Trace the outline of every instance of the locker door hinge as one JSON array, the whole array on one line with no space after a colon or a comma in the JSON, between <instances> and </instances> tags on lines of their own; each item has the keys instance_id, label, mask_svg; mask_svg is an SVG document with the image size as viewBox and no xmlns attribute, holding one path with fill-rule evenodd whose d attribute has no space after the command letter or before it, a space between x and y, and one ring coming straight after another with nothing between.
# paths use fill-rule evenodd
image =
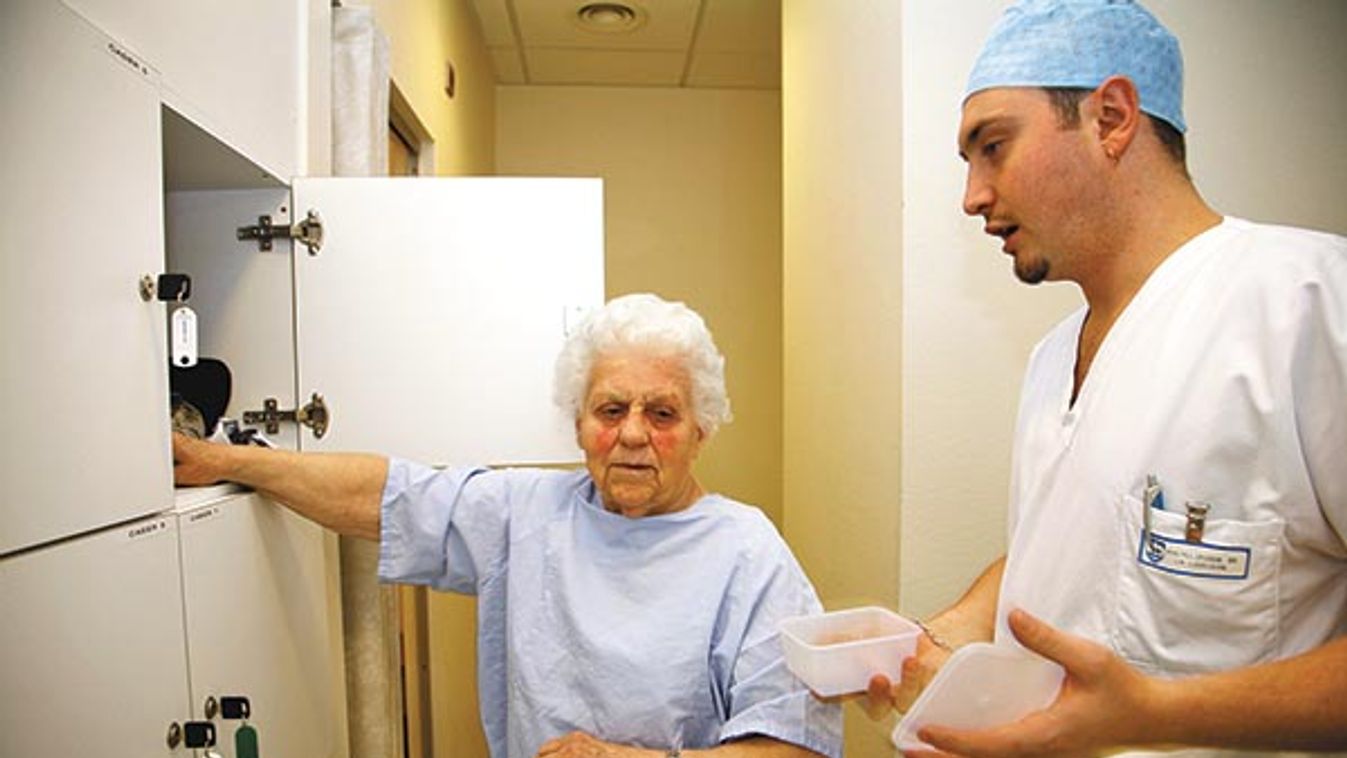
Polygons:
<instances>
[{"instance_id":1,"label":"locker door hinge","mask_svg":"<svg viewBox=\"0 0 1347 758\"><path fill-rule=\"evenodd\" d=\"M259 250L268 251L272 249L272 238L286 238L296 240L307 247L310 255L317 255L321 248L323 240L323 228L321 219L315 210L309 210L304 220L292 225L273 224L270 215L259 216L257 225L237 228L237 239L241 241L257 240Z\"/></svg>"},{"instance_id":2,"label":"locker door hinge","mask_svg":"<svg viewBox=\"0 0 1347 758\"><path fill-rule=\"evenodd\" d=\"M279 432L281 422L294 422L310 427L315 438L322 438L327 430L329 422L328 409L322 396L315 392L307 405L294 410L280 410L277 398L265 398L262 411L243 411L243 423L262 425L267 433L274 434Z\"/></svg>"}]
</instances>

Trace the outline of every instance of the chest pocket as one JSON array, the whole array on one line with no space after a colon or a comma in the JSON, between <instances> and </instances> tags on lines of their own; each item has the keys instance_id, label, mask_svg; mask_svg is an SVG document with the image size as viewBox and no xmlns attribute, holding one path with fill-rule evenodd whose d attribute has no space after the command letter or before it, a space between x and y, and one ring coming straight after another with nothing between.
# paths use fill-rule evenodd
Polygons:
<instances>
[{"instance_id":1,"label":"chest pocket","mask_svg":"<svg viewBox=\"0 0 1347 758\"><path fill-rule=\"evenodd\" d=\"M1138 498L1128 495L1121 500L1120 552L1117 609L1112 635L1114 647L1123 657L1147 672L1172 674L1210 672L1254 664L1275 657L1278 643L1278 581L1285 524L1280 520L1253 522L1208 519L1200 544L1184 541L1185 515L1151 508L1151 541L1143 543L1143 505Z\"/></svg>"}]
</instances>

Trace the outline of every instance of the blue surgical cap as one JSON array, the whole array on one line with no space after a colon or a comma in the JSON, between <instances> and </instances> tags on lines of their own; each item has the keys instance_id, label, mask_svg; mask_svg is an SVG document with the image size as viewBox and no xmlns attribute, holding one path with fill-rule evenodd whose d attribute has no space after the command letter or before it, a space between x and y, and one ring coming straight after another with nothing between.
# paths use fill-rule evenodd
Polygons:
<instances>
[{"instance_id":1,"label":"blue surgical cap","mask_svg":"<svg viewBox=\"0 0 1347 758\"><path fill-rule=\"evenodd\" d=\"M964 99L979 91L996 87L1062 87L1094 89L1111 75L1126 75L1138 89L1141 110L1172 124L1180 132L1187 131L1182 112L1182 60L1177 39L1150 13L1132 0L1020 0L1006 10L979 54L968 81Z\"/></svg>"}]
</instances>

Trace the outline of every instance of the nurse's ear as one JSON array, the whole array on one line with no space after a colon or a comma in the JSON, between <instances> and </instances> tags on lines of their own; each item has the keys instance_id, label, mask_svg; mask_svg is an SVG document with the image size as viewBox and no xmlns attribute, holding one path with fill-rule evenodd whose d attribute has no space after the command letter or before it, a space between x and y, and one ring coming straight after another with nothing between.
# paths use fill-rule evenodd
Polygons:
<instances>
[{"instance_id":1,"label":"nurse's ear","mask_svg":"<svg viewBox=\"0 0 1347 758\"><path fill-rule=\"evenodd\" d=\"M1104 155L1116 164L1126 152L1137 134L1142 122L1139 96L1135 84L1125 76L1115 75L1102 82L1084 103L1082 116L1091 129Z\"/></svg>"}]
</instances>

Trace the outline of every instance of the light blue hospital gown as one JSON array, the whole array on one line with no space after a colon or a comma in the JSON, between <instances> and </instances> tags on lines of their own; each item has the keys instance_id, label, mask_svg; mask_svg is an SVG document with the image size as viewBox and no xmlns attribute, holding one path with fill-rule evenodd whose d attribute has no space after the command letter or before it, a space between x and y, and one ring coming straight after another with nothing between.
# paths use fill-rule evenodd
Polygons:
<instances>
[{"instance_id":1,"label":"light blue hospital gown","mask_svg":"<svg viewBox=\"0 0 1347 758\"><path fill-rule=\"evenodd\" d=\"M531 758L545 741L579 729L611 742L663 749L676 744L693 750L752 735L767 735L834 757L841 755L841 707L820 702L785 668L776 628L782 618L822 610L813 588L773 525L760 511L717 495L706 495L685 511L633 520L604 510L593 482L585 471L453 469L442 471L393 458L383 493L379 573L381 580L418 584L478 596L478 683L482 720L493 757Z\"/></svg>"}]
</instances>

